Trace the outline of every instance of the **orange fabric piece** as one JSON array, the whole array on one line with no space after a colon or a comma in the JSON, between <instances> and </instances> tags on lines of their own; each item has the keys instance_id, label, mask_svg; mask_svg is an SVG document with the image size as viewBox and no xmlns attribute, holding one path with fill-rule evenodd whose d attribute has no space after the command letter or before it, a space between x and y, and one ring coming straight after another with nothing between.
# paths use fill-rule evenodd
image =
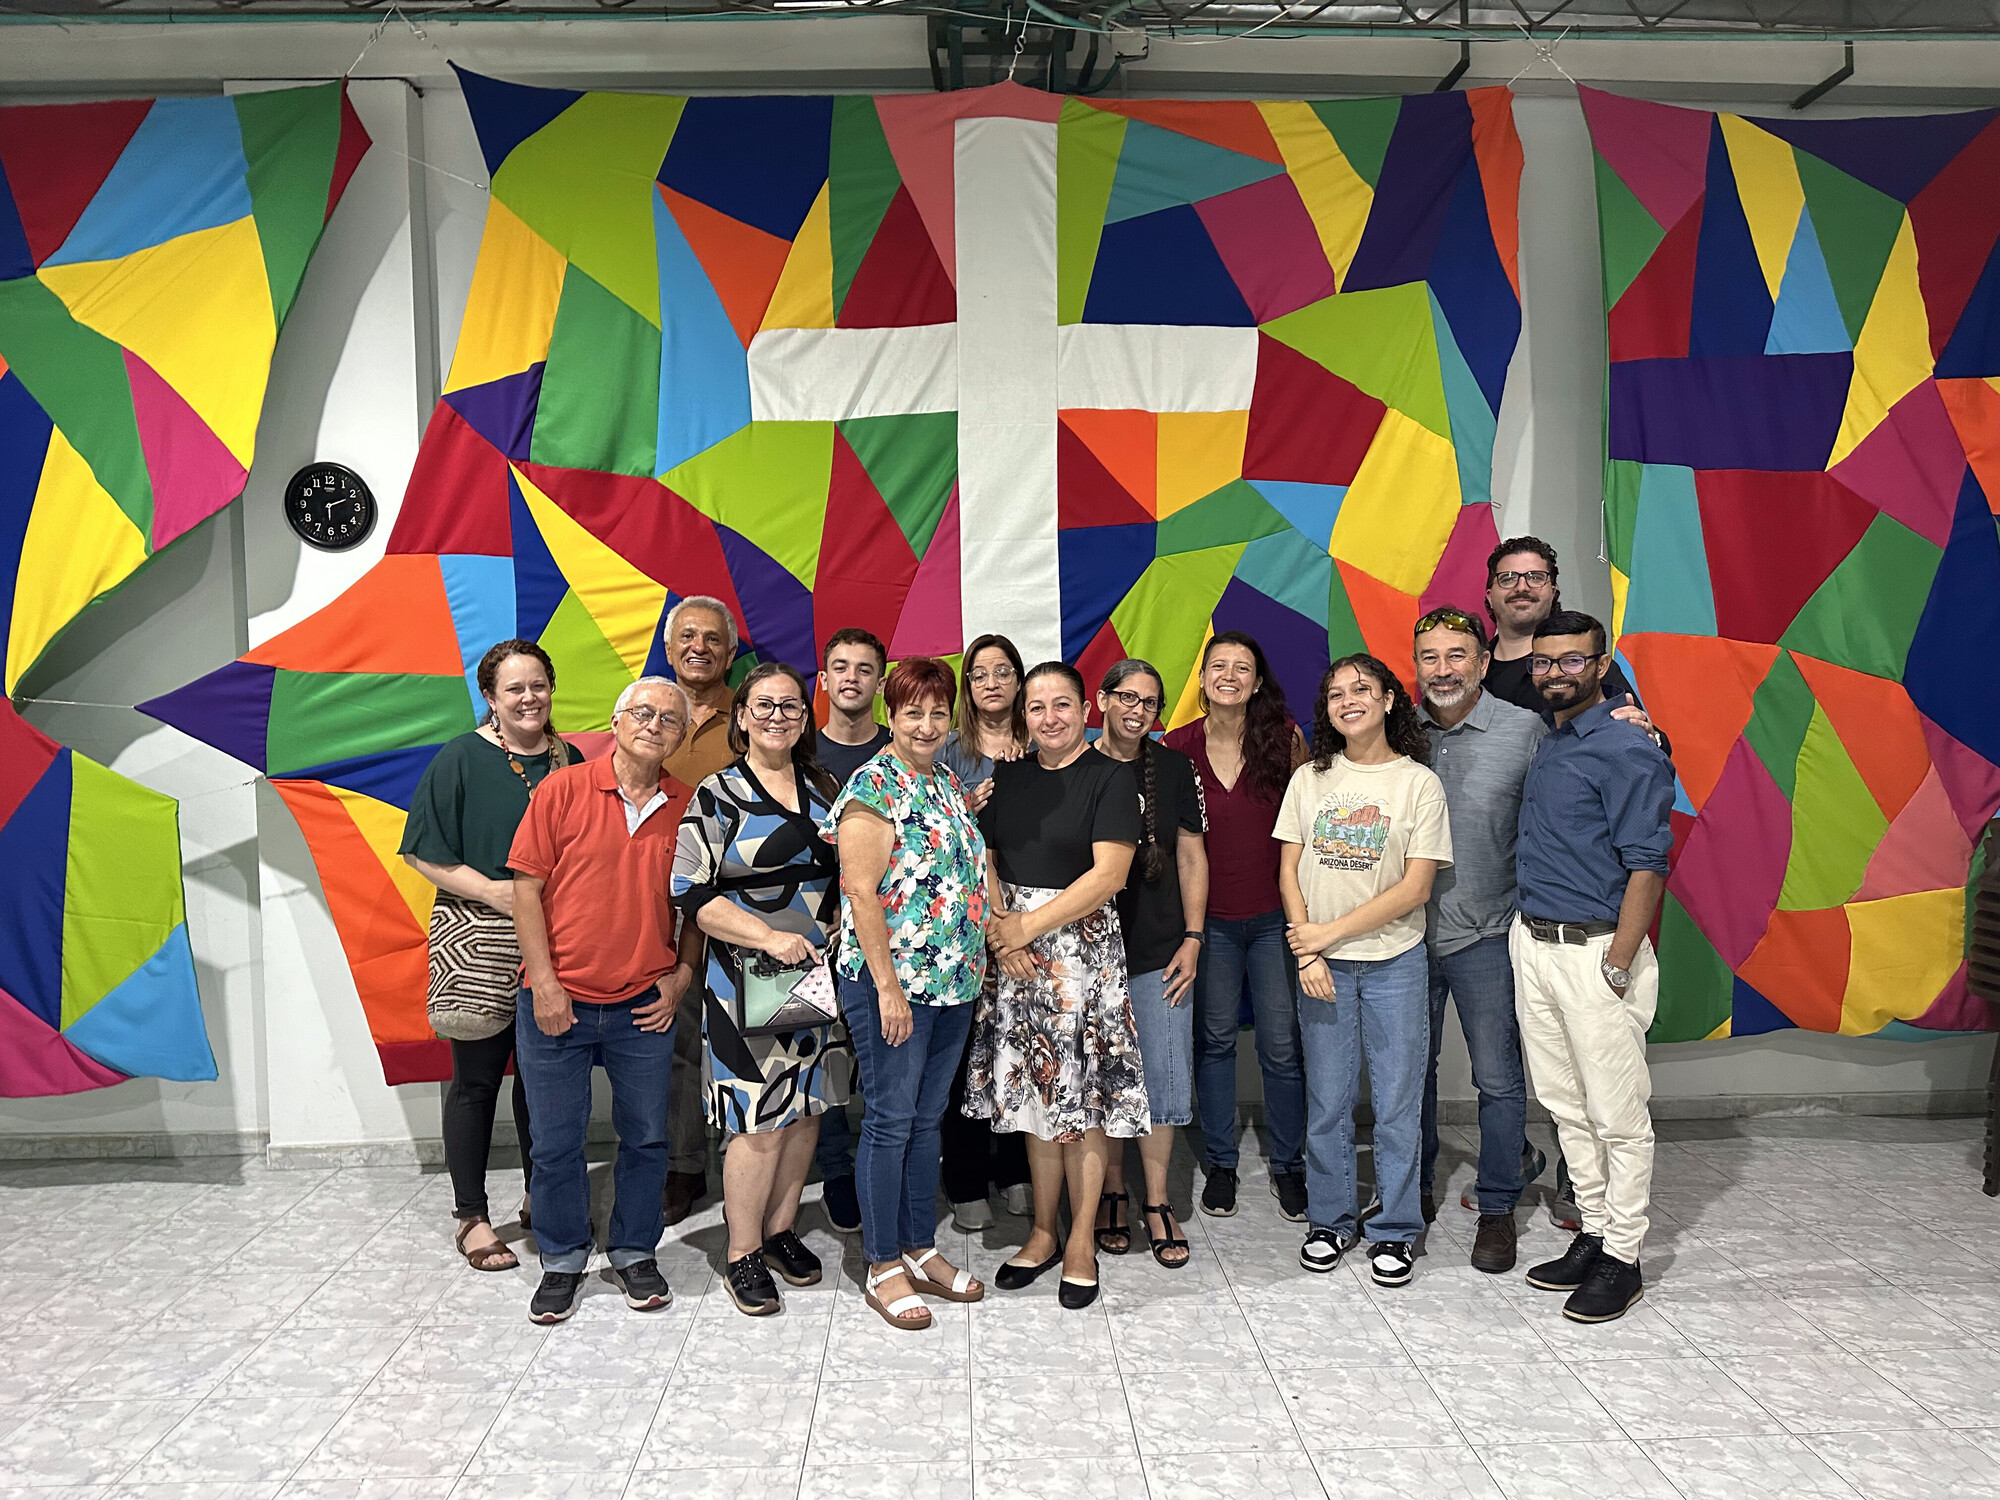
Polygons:
<instances>
[{"instance_id":1,"label":"orange fabric piece","mask_svg":"<svg viewBox=\"0 0 2000 1500\"><path fill-rule=\"evenodd\" d=\"M1092 106L1176 132L1236 152L1281 166L1284 159L1254 101L1188 101L1158 100L1116 101L1094 98L1088 101Z\"/></svg>"},{"instance_id":2,"label":"orange fabric piece","mask_svg":"<svg viewBox=\"0 0 2000 1500\"><path fill-rule=\"evenodd\" d=\"M708 276L740 341L746 349L759 329L789 255L792 244L658 184L658 190Z\"/></svg>"},{"instance_id":3,"label":"orange fabric piece","mask_svg":"<svg viewBox=\"0 0 2000 1500\"><path fill-rule=\"evenodd\" d=\"M1674 767L1697 812L1706 804L1723 772L1728 755L1751 715L1754 697L1779 649L1773 645L1718 638L1644 632L1624 635L1616 644L1633 669L1635 681L1650 714L1672 739Z\"/></svg>"},{"instance_id":4,"label":"orange fabric piece","mask_svg":"<svg viewBox=\"0 0 2000 1500\"><path fill-rule=\"evenodd\" d=\"M330 605L244 655L243 660L284 669L321 673L400 673L459 676L465 669L437 558L429 554L388 554Z\"/></svg>"},{"instance_id":5,"label":"orange fabric piece","mask_svg":"<svg viewBox=\"0 0 2000 1500\"><path fill-rule=\"evenodd\" d=\"M1931 771L1932 764L1918 712L1900 684L1792 652L1793 659L1885 817L1893 823Z\"/></svg>"},{"instance_id":6,"label":"orange fabric piece","mask_svg":"<svg viewBox=\"0 0 2000 1500\"><path fill-rule=\"evenodd\" d=\"M1501 87L1470 90L1466 96L1473 114L1472 141L1484 189L1490 227L1499 257L1518 300L1520 293L1518 265L1518 210L1519 188L1524 162L1523 149L1513 121L1511 89Z\"/></svg>"},{"instance_id":7,"label":"orange fabric piece","mask_svg":"<svg viewBox=\"0 0 2000 1500\"><path fill-rule=\"evenodd\" d=\"M1814 910L1773 912L1765 936L1737 971L1743 979L1803 1029L1827 1032L1840 1031L1852 936L1844 907Z\"/></svg>"},{"instance_id":8,"label":"orange fabric piece","mask_svg":"<svg viewBox=\"0 0 2000 1500\"><path fill-rule=\"evenodd\" d=\"M1071 409L1058 412L1059 419L1082 442L1121 486L1150 513L1158 513L1157 447L1158 423L1156 414L1142 411L1095 409Z\"/></svg>"},{"instance_id":9,"label":"orange fabric piece","mask_svg":"<svg viewBox=\"0 0 2000 1500\"><path fill-rule=\"evenodd\" d=\"M1934 381L1975 475L1993 512L2000 515L2000 388L1993 380L1980 378L1953 378Z\"/></svg>"},{"instance_id":10,"label":"orange fabric piece","mask_svg":"<svg viewBox=\"0 0 2000 1500\"><path fill-rule=\"evenodd\" d=\"M1417 690L1413 671L1412 652L1413 632L1418 613L1418 597L1395 589L1348 562L1335 560L1352 611L1369 651L1390 666L1414 697Z\"/></svg>"}]
</instances>

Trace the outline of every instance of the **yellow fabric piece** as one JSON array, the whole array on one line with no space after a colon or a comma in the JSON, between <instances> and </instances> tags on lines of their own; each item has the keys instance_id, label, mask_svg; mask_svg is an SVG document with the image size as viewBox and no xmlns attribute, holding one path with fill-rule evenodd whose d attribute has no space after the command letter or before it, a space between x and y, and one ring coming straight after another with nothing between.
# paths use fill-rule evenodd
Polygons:
<instances>
[{"instance_id":1,"label":"yellow fabric piece","mask_svg":"<svg viewBox=\"0 0 2000 1500\"><path fill-rule=\"evenodd\" d=\"M1738 189L1738 195L1771 299L1777 300L1791 247L1805 201L1792 146L1744 118L1726 113L1718 115Z\"/></svg>"},{"instance_id":2,"label":"yellow fabric piece","mask_svg":"<svg viewBox=\"0 0 2000 1500\"><path fill-rule=\"evenodd\" d=\"M1456 454L1451 442L1394 408L1388 410L1339 509L1331 537L1331 553L1401 592L1420 596L1431 579L1457 519L1461 498Z\"/></svg>"},{"instance_id":3,"label":"yellow fabric piece","mask_svg":"<svg viewBox=\"0 0 2000 1500\"><path fill-rule=\"evenodd\" d=\"M1728 1039L1732 1036L1732 1020L1726 1019L1703 1039L1710 1041Z\"/></svg>"},{"instance_id":4,"label":"yellow fabric piece","mask_svg":"<svg viewBox=\"0 0 2000 1500\"><path fill-rule=\"evenodd\" d=\"M790 328L831 328L836 326L832 292L832 264L830 230L830 179L819 192L796 237L762 321L761 329Z\"/></svg>"},{"instance_id":5,"label":"yellow fabric piece","mask_svg":"<svg viewBox=\"0 0 2000 1500\"><path fill-rule=\"evenodd\" d=\"M1204 627L1203 636L1184 686L1165 724L1168 729L1177 728L1201 716L1201 661L1214 631L1212 618Z\"/></svg>"},{"instance_id":6,"label":"yellow fabric piece","mask_svg":"<svg viewBox=\"0 0 2000 1500\"><path fill-rule=\"evenodd\" d=\"M1630 585L1630 578L1614 566L1611 570L1611 582L1613 598L1612 636L1614 645L1623 634L1623 622L1627 608Z\"/></svg>"},{"instance_id":7,"label":"yellow fabric piece","mask_svg":"<svg viewBox=\"0 0 2000 1500\"><path fill-rule=\"evenodd\" d=\"M36 275L63 301L75 319L132 352L172 386L247 470L251 465L276 329L262 247L254 219L248 216L229 224L185 235L114 260L42 267Z\"/></svg>"},{"instance_id":8,"label":"yellow fabric piece","mask_svg":"<svg viewBox=\"0 0 2000 1500\"><path fill-rule=\"evenodd\" d=\"M1157 516L1161 520L1241 477L1247 430L1248 411L1159 413L1157 424Z\"/></svg>"},{"instance_id":9,"label":"yellow fabric piece","mask_svg":"<svg viewBox=\"0 0 2000 1500\"><path fill-rule=\"evenodd\" d=\"M1334 137L1307 103L1295 101L1259 102L1258 106L1314 225L1338 287L1342 289L1371 209L1374 191L1345 158Z\"/></svg>"},{"instance_id":10,"label":"yellow fabric piece","mask_svg":"<svg viewBox=\"0 0 2000 1500\"><path fill-rule=\"evenodd\" d=\"M1842 1005L1840 1034L1865 1035L1877 1032L1891 1020L1911 1020L1925 1012L1961 962L1964 949L1964 890L1955 887L1845 905L1852 945Z\"/></svg>"},{"instance_id":11,"label":"yellow fabric piece","mask_svg":"<svg viewBox=\"0 0 2000 1500\"><path fill-rule=\"evenodd\" d=\"M517 374L546 359L568 262L497 198L492 198L460 334L445 389L450 392Z\"/></svg>"},{"instance_id":12,"label":"yellow fabric piece","mask_svg":"<svg viewBox=\"0 0 2000 1500\"><path fill-rule=\"evenodd\" d=\"M556 564L579 600L635 679L643 669L668 590L640 571L571 517L515 467L514 475L542 538Z\"/></svg>"},{"instance_id":13,"label":"yellow fabric piece","mask_svg":"<svg viewBox=\"0 0 2000 1500\"><path fill-rule=\"evenodd\" d=\"M330 785L325 788L341 803L407 905L421 932L427 930L437 888L409 866L398 852L408 815L404 810L361 793Z\"/></svg>"},{"instance_id":14,"label":"yellow fabric piece","mask_svg":"<svg viewBox=\"0 0 2000 1500\"><path fill-rule=\"evenodd\" d=\"M52 430L21 548L5 665L6 687L9 692L60 631L95 597L125 580L147 559L146 541L59 429Z\"/></svg>"},{"instance_id":15,"label":"yellow fabric piece","mask_svg":"<svg viewBox=\"0 0 2000 1500\"><path fill-rule=\"evenodd\" d=\"M1900 400L1933 372L1927 315L1918 280L1917 251L1912 225L1906 213L1854 349L1854 368L1841 427L1827 465L1829 471L1853 452Z\"/></svg>"}]
</instances>

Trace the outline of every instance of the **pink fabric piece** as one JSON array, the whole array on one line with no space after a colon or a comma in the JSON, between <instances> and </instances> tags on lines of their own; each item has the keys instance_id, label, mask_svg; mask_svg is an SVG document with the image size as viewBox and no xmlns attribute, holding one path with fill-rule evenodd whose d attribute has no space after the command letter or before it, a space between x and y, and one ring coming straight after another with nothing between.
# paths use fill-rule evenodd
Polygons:
<instances>
[{"instance_id":1,"label":"pink fabric piece","mask_svg":"<svg viewBox=\"0 0 2000 1500\"><path fill-rule=\"evenodd\" d=\"M1765 934L1783 884L1791 846L1791 805L1746 740L1739 737L1731 750L1720 778L1690 833L1668 886L1732 970L1747 960Z\"/></svg>"},{"instance_id":2,"label":"pink fabric piece","mask_svg":"<svg viewBox=\"0 0 2000 1500\"><path fill-rule=\"evenodd\" d=\"M138 430L151 482L154 502L150 547L154 552L226 506L242 491L247 475L242 465L180 394L138 357L126 349L124 355Z\"/></svg>"},{"instance_id":3,"label":"pink fabric piece","mask_svg":"<svg viewBox=\"0 0 2000 1500\"><path fill-rule=\"evenodd\" d=\"M1995 1007L1970 992L1968 966L1962 963L1926 1012L1906 1023L1919 1029L1960 1032L1994 1030L1996 1021Z\"/></svg>"},{"instance_id":4,"label":"pink fabric piece","mask_svg":"<svg viewBox=\"0 0 2000 1500\"><path fill-rule=\"evenodd\" d=\"M1853 900L1868 901L1964 885L1972 847L1934 765L1915 793L1896 818L1869 861L1863 882Z\"/></svg>"},{"instance_id":5,"label":"pink fabric piece","mask_svg":"<svg viewBox=\"0 0 2000 1500\"><path fill-rule=\"evenodd\" d=\"M1926 380L1909 392L1847 458L1829 472L1850 490L1939 547L1947 545L1968 458L1934 383Z\"/></svg>"},{"instance_id":6,"label":"pink fabric piece","mask_svg":"<svg viewBox=\"0 0 2000 1500\"><path fill-rule=\"evenodd\" d=\"M1461 507L1452 532L1431 581L1419 601L1418 616L1440 606L1453 606L1490 625L1481 612L1485 593L1486 560L1500 541L1491 505L1476 502Z\"/></svg>"},{"instance_id":7,"label":"pink fabric piece","mask_svg":"<svg viewBox=\"0 0 2000 1500\"><path fill-rule=\"evenodd\" d=\"M1195 208L1244 301L1259 323L1269 322L1336 293L1334 277L1313 222L1289 174L1282 174L1196 203Z\"/></svg>"},{"instance_id":8,"label":"pink fabric piece","mask_svg":"<svg viewBox=\"0 0 2000 1500\"><path fill-rule=\"evenodd\" d=\"M947 507L908 591L889 652L892 660L910 656L945 656L959 652L963 644L961 616L959 518L958 492L955 485Z\"/></svg>"},{"instance_id":9,"label":"pink fabric piece","mask_svg":"<svg viewBox=\"0 0 2000 1500\"><path fill-rule=\"evenodd\" d=\"M1704 190L1713 114L1633 99L1582 86L1578 93L1598 152L1664 229L1675 225Z\"/></svg>"},{"instance_id":10,"label":"pink fabric piece","mask_svg":"<svg viewBox=\"0 0 2000 1500\"><path fill-rule=\"evenodd\" d=\"M2000 807L2000 769L1926 718L1920 715L1924 737L1936 772L1968 839L1976 839Z\"/></svg>"},{"instance_id":11,"label":"pink fabric piece","mask_svg":"<svg viewBox=\"0 0 2000 1500\"><path fill-rule=\"evenodd\" d=\"M0 1098L40 1097L76 1093L124 1082L127 1076L106 1067L83 1054L5 991L0 989Z\"/></svg>"},{"instance_id":12,"label":"pink fabric piece","mask_svg":"<svg viewBox=\"0 0 2000 1500\"><path fill-rule=\"evenodd\" d=\"M974 90L878 97L875 102L888 146L951 281L956 287L954 171L955 124L960 119L990 117L1020 118L1053 124L1060 120L1062 97L1005 82Z\"/></svg>"}]
</instances>

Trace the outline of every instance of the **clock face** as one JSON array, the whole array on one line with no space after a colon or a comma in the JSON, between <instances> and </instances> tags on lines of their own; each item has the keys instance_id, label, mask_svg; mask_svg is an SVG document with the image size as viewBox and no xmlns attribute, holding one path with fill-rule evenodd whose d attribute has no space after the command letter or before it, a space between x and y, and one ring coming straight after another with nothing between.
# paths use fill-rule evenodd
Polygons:
<instances>
[{"instance_id":1,"label":"clock face","mask_svg":"<svg viewBox=\"0 0 2000 1500\"><path fill-rule=\"evenodd\" d=\"M316 463L299 470L288 483L284 501L286 518L297 535L309 545L325 550L336 551L353 547L366 538L374 526L378 510L373 495L359 475L344 466L331 463Z\"/></svg>"}]
</instances>

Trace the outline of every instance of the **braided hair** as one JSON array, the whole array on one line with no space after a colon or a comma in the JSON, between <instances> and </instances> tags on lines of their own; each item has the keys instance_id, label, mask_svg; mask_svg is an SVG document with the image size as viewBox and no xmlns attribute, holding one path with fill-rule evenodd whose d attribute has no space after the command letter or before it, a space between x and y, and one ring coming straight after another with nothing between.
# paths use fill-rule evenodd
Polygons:
<instances>
[{"instance_id":1,"label":"braided hair","mask_svg":"<svg viewBox=\"0 0 2000 1500\"><path fill-rule=\"evenodd\" d=\"M1168 867L1167 853L1160 843L1157 826L1158 788L1157 760L1151 734L1147 733L1140 736L1138 751L1142 796L1143 836L1137 857L1140 875L1146 883L1158 882ZM1165 686L1159 672L1145 660L1128 658L1120 661L1110 668L1100 683L1100 693L1110 694L1134 677L1143 676L1153 680L1163 699Z\"/></svg>"},{"instance_id":2,"label":"braided hair","mask_svg":"<svg viewBox=\"0 0 2000 1500\"><path fill-rule=\"evenodd\" d=\"M1345 751L1346 739L1334 726L1326 704L1327 694L1337 674L1351 667L1374 682L1388 703L1384 729L1389 748L1428 767L1432 756L1429 740L1409 693L1387 665L1371 654L1357 653L1331 662L1320 682L1314 716L1313 765L1321 773L1330 769L1334 758Z\"/></svg>"}]
</instances>

